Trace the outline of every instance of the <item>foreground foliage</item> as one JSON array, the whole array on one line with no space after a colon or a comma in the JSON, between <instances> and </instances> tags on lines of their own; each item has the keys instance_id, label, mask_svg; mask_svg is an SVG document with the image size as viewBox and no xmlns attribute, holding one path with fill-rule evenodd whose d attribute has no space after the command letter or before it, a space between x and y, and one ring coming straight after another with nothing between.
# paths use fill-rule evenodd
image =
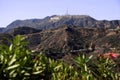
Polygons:
<instances>
[{"instance_id":1,"label":"foreground foliage","mask_svg":"<svg viewBox=\"0 0 120 80\"><path fill-rule=\"evenodd\" d=\"M2 79L3 80L39 80L43 79L44 80L118 80L120 79L119 77L120 75L113 70L112 70L116 65L116 64L113 59L108 58L106 59L102 58L98 58L95 63L92 60L93 56L87 57L84 54L73 59L73 62L74 66L68 65L60 61L56 61L46 57L44 55L40 54L36 54L26 48L26 44L28 44L24 41L24 37L22 37L18 35L18 36L15 37L10 46L2 45L0 48L0 80Z\"/></svg>"}]
</instances>

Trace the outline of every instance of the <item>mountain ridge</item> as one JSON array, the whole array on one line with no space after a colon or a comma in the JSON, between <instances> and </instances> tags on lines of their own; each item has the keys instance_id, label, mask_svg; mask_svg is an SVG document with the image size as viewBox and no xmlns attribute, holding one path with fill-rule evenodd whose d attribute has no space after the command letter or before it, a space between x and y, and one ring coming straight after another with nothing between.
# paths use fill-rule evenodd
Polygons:
<instances>
[{"instance_id":1,"label":"mountain ridge","mask_svg":"<svg viewBox=\"0 0 120 80\"><path fill-rule=\"evenodd\" d=\"M93 28L117 28L115 27L120 26L120 20L110 20L112 21L104 20L97 20L88 15L51 15L53 16L48 16L42 19L32 19L22 20L18 20L14 21L10 24L4 29L4 32L7 32L12 29L15 28L19 27L24 26L30 27L43 30L49 29L53 29L58 27L62 25L70 25L82 27Z\"/></svg>"}]
</instances>

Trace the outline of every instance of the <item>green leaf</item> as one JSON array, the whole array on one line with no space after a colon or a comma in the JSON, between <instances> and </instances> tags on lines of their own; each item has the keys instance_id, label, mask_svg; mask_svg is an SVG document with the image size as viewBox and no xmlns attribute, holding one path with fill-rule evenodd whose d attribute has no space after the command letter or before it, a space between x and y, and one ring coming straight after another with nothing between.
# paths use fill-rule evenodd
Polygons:
<instances>
[{"instance_id":1,"label":"green leaf","mask_svg":"<svg viewBox=\"0 0 120 80\"><path fill-rule=\"evenodd\" d=\"M9 48L9 51L12 51L13 45L12 43Z\"/></svg>"},{"instance_id":2,"label":"green leaf","mask_svg":"<svg viewBox=\"0 0 120 80\"><path fill-rule=\"evenodd\" d=\"M31 73L27 73L27 72L23 75L29 76L30 74Z\"/></svg>"},{"instance_id":3,"label":"green leaf","mask_svg":"<svg viewBox=\"0 0 120 80\"><path fill-rule=\"evenodd\" d=\"M14 75L16 70L13 70L10 72L10 76L15 77L15 75Z\"/></svg>"},{"instance_id":4,"label":"green leaf","mask_svg":"<svg viewBox=\"0 0 120 80\"><path fill-rule=\"evenodd\" d=\"M88 57L90 58L88 59L92 59L93 55L92 55Z\"/></svg>"},{"instance_id":5,"label":"green leaf","mask_svg":"<svg viewBox=\"0 0 120 80\"><path fill-rule=\"evenodd\" d=\"M16 54L14 54L11 60L8 64L8 65L12 65L15 61L16 63Z\"/></svg>"},{"instance_id":6,"label":"green leaf","mask_svg":"<svg viewBox=\"0 0 120 80\"><path fill-rule=\"evenodd\" d=\"M20 64L17 64L13 65L5 69L8 70L13 69L18 67L19 65L20 67Z\"/></svg>"},{"instance_id":7,"label":"green leaf","mask_svg":"<svg viewBox=\"0 0 120 80\"><path fill-rule=\"evenodd\" d=\"M61 64L57 66L53 69L55 70L59 70L61 66L62 68L62 65Z\"/></svg>"},{"instance_id":8,"label":"green leaf","mask_svg":"<svg viewBox=\"0 0 120 80\"><path fill-rule=\"evenodd\" d=\"M32 73L33 74L39 74L44 71L42 69L41 71L37 71Z\"/></svg>"}]
</instances>

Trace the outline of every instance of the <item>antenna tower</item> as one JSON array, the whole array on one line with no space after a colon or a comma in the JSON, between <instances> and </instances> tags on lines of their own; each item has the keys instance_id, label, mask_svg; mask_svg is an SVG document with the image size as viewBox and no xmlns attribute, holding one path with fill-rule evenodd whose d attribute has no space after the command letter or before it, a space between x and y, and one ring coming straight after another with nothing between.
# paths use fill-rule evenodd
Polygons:
<instances>
[{"instance_id":1,"label":"antenna tower","mask_svg":"<svg viewBox=\"0 0 120 80\"><path fill-rule=\"evenodd\" d=\"M65 15L68 16L69 15L68 11L68 7Z\"/></svg>"}]
</instances>

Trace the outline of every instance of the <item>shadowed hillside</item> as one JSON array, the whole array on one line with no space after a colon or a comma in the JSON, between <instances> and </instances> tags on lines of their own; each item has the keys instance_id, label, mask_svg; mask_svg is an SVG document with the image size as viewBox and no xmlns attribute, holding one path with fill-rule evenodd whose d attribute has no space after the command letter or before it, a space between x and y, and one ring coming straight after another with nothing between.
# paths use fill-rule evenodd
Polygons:
<instances>
[{"instance_id":1,"label":"shadowed hillside","mask_svg":"<svg viewBox=\"0 0 120 80\"><path fill-rule=\"evenodd\" d=\"M109 29L93 28L83 28L72 26L65 26L67 25L54 29L44 30L40 32L31 34L27 34L26 36L28 37L26 39L29 43L29 48L38 51L42 51L46 53L53 54L57 56L57 55L65 54L75 50L79 52L79 50L83 50L83 52L88 53L102 53L106 52L111 51L111 48L115 48L118 52L120 50L119 43L120 37L120 33L119 29L115 29L113 30Z\"/></svg>"}]
</instances>

